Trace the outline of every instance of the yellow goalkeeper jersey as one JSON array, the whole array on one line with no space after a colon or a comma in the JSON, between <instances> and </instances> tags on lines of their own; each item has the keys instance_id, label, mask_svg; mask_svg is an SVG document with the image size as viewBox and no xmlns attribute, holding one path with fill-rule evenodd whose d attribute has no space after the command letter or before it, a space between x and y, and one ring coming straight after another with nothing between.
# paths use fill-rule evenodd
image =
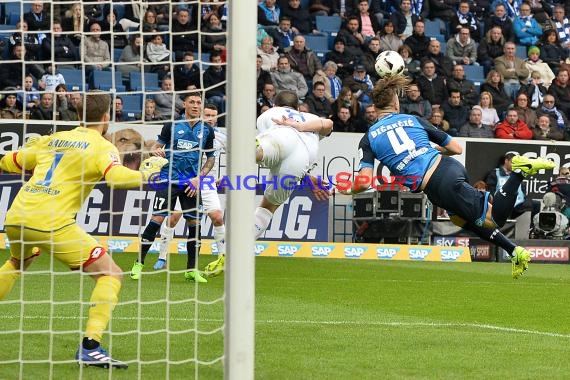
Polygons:
<instances>
[{"instance_id":1,"label":"yellow goalkeeper jersey","mask_svg":"<svg viewBox=\"0 0 570 380\"><path fill-rule=\"evenodd\" d=\"M11 171L33 170L33 175L21 188L7 213L5 225L22 226L42 231L53 231L74 223L76 214L93 188L108 172L114 166L121 165L118 149L96 130L83 127L79 127L69 131L59 132L49 136L43 136L31 143L26 144L21 150L8 153L2 160L2 168Z\"/></svg>"}]
</instances>

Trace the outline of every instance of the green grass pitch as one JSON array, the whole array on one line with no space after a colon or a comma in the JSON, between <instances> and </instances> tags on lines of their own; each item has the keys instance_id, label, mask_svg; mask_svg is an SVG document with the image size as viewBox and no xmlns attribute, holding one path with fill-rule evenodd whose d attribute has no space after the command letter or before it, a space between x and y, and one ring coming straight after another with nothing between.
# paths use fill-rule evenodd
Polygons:
<instances>
[{"instance_id":1,"label":"green grass pitch","mask_svg":"<svg viewBox=\"0 0 570 380\"><path fill-rule=\"evenodd\" d=\"M256 346L255 371L257 379L567 379L570 373L570 272L565 265L533 265L521 280L510 279L510 265L493 263L445 263L277 258L257 257L256 262ZM48 255L42 255L24 278L23 286L19 281L5 302L0 302L0 363L0 379L104 379L223 379L223 364L219 358L223 353L223 275L197 287L184 281L182 273L153 272L152 267L156 256L149 257L142 281L136 282L125 277L120 301L113 318L112 355L130 364L130 369L109 371L96 368L79 368L72 360L83 329L93 281L86 278L82 286L78 273L70 273L57 263L52 265L57 276L48 275L51 266ZM126 272L132 264L135 254L117 254L113 257ZM184 269L186 256L172 255L171 269ZM9 333L23 324L25 334ZM201 267L213 258L203 255L200 260ZM103 346L108 347L110 338L106 333ZM7 259L7 251L2 251L0 261ZM55 294L53 303L49 302L49 293ZM23 306L18 301L22 295L26 302ZM52 358L51 365L44 360Z\"/></svg>"}]
</instances>

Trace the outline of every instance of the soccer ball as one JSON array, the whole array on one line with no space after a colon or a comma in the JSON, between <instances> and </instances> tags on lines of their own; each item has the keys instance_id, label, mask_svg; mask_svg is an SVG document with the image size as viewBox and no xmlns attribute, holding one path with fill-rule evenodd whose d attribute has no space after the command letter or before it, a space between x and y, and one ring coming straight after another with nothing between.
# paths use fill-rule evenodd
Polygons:
<instances>
[{"instance_id":1,"label":"soccer ball","mask_svg":"<svg viewBox=\"0 0 570 380\"><path fill-rule=\"evenodd\" d=\"M375 69L378 74L381 78L388 76L398 75L403 73L405 69L405 63L403 59L400 54L394 51L384 51L377 56L375 64Z\"/></svg>"}]
</instances>

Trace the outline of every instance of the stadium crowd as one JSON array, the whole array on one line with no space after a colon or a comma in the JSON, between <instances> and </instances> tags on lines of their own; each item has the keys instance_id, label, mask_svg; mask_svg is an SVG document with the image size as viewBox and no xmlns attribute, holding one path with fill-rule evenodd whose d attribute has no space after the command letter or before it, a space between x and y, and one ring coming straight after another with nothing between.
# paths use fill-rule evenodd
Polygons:
<instances>
[{"instance_id":1,"label":"stadium crowd","mask_svg":"<svg viewBox=\"0 0 570 380\"><path fill-rule=\"evenodd\" d=\"M406 61L406 74L415 80L401 100L403 111L421 116L452 135L459 136L516 139L570 140L570 131L566 126L570 111L569 71L570 67L570 2L547 0L492 0L486 1L442 0L261 0L258 5L257 32L258 114L272 106L275 95L284 89L294 90L303 102L300 109L333 119L335 132L364 132L376 120L370 97L373 85L378 78L374 66L376 55L385 50L397 50ZM180 112L183 107L178 91L204 89L205 100L216 105L221 113L225 112L226 90L226 24L228 17L227 2L136 3L112 2L57 4L51 10L38 0L17 20L16 32L4 39L4 57L9 61L0 75L0 88L6 91L0 105L2 118L74 119L73 91L84 89L67 76L79 71L89 88L115 89L123 110L116 110L116 121L160 121ZM111 79L102 80L101 72L118 73ZM44 96L54 91L61 92L58 96ZM132 73L145 74L142 81Z\"/></svg>"}]
</instances>

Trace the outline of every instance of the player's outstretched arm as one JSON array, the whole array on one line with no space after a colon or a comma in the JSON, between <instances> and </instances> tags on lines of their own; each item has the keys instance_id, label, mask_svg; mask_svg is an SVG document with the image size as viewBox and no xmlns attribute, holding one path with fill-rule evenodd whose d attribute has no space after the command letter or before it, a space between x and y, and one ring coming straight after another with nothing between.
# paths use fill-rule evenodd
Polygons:
<instances>
[{"instance_id":1,"label":"player's outstretched arm","mask_svg":"<svg viewBox=\"0 0 570 380\"><path fill-rule=\"evenodd\" d=\"M151 181L155 184L160 178L160 172L162 168L168 161L164 158L154 156L144 160L141 164L139 171L133 170L119 164L111 166L106 172L105 177L108 186L115 188L134 188L139 187L143 184Z\"/></svg>"},{"instance_id":2,"label":"player's outstretched arm","mask_svg":"<svg viewBox=\"0 0 570 380\"><path fill-rule=\"evenodd\" d=\"M314 132L318 133L323 136L328 136L332 132L333 124L332 120L328 119L321 118L308 120L309 121L300 122L290 118L284 116L281 120L273 118L272 120L278 125L289 126L294 128L301 132Z\"/></svg>"},{"instance_id":3,"label":"player's outstretched arm","mask_svg":"<svg viewBox=\"0 0 570 380\"><path fill-rule=\"evenodd\" d=\"M42 137L30 137L21 149L17 151L8 151L0 160L0 169L7 172L16 173L21 173L26 170L31 170L35 168L37 161L37 153L41 148L41 144L46 140L47 136Z\"/></svg>"},{"instance_id":4,"label":"player's outstretched arm","mask_svg":"<svg viewBox=\"0 0 570 380\"><path fill-rule=\"evenodd\" d=\"M444 155L452 156L453 155L457 155L461 154L463 150L460 144L456 140L452 138L447 145L443 146L436 146L437 150Z\"/></svg>"}]
</instances>

